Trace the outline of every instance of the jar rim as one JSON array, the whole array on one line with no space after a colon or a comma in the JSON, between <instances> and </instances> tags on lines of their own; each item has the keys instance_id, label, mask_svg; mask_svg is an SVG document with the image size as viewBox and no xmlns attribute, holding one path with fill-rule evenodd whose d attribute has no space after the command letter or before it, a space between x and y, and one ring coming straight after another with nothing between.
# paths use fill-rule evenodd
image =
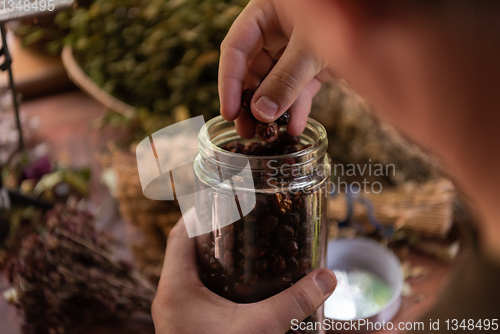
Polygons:
<instances>
[{"instance_id":1,"label":"jar rim","mask_svg":"<svg viewBox=\"0 0 500 334\"><path fill-rule=\"evenodd\" d=\"M206 122L206 126L199 131L199 151L196 158L195 172L200 180L207 184L215 184L219 187L225 187L225 183L219 182L239 174L249 166L252 174L252 182L246 186L246 182L239 182L237 187L243 189L247 187L255 188L262 185L260 181L254 181L278 177L280 184L284 184L288 187L297 187L304 188L311 187L318 183L318 178L312 175L316 175L321 179L327 179L330 175L330 159L327 153L328 141L326 130L319 122L311 118L308 119L304 132L299 136L301 144L312 144L308 148L295 152L280 155L268 156L249 156L244 154L231 152L221 148L220 145L236 140L243 142L252 142L256 139L243 139L236 132L235 123L224 120L220 115ZM275 175L278 170L280 175ZM265 187L271 187L270 183Z\"/></svg>"},{"instance_id":2,"label":"jar rim","mask_svg":"<svg viewBox=\"0 0 500 334\"><path fill-rule=\"evenodd\" d=\"M313 152L326 151L328 143L327 132L323 125L315 119L308 117L306 127L303 133L299 137L303 136L306 131L316 135L317 139L313 142L309 143L311 146L303 150L291 153L271 156L254 156L244 155L250 162L258 160L279 160L289 158L294 158L300 161L304 157L310 156ZM209 151L234 157L243 154L230 152L221 148L220 146L213 142L213 138L210 133L210 130L226 124L234 124L234 122L226 121L223 117L219 115L206 122L206 132L204 128L199 133L198 137L200 148L199 146L200 152ZM237 138L242 139L239 136Z\"/></svg>"}]
</instances>

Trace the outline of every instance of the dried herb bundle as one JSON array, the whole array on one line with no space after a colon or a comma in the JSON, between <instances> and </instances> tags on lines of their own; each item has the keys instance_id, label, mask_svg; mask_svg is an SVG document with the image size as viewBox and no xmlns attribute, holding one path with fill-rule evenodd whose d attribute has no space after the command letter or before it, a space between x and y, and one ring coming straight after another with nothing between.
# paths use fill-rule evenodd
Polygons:
<instances>
[{"instance_id":1,"label":"dried herb bundle","mask_svg":"<svg viewBox=\"0 0 500 334\"><path fill-rule=\"evenodd\" d=\"M47 232L42 234L33 234L24 240L22 249L18 259L10 266L9 279L13 287L5 296L19 309L24 318L23 333L69 333L80 325L109 317L124 316L140 311L149 312L155 291L130 265L112 257L109 247L112 238L94 228L93 217L87 212L66 206L58 206L47 214Z\"/></svg>"}]
</instances>

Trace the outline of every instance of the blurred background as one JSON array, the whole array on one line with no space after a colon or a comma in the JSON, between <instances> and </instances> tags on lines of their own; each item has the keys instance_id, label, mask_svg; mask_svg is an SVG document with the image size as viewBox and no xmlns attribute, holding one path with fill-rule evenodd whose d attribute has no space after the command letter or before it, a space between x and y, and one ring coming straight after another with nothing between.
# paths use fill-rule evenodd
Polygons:
<instances>
[{"instance_id":1,"label":"blurred background","mask_svg":"<svg viewBox=\"0 0 500 334\"><path fill-rule=\"evenodd\" d=\"M0 320L2 334L33 333L154 333L149 311L159 277L168 233L181 214L176 202L149 200L142 195L135 159L135 145L146 136L168 125L201 114L207 120L219 114L217 75L220 43L234 20L246 5L246 0L80 0L70 8L8 23L6 29L16 93L9 84L7 71L0 73L0 161L2 188L0 208ZM329 238L367 236L388 246L400 259L405 278L402 306L394 321L413 321L432 304L448 277L456 258L465 252L473 239L472 216L438 161L407 141L389 125L371 116L369 104L350 90L344 82L333 82L325 85L316 98L311 116L321 122L328 130L330 154L335 165L394 165L394 173L375 175L332 175L332 180L340 179L349 184L365 179L383 184L383 192L354 196L341 192L331 198ZM19 103L20 133L13 104L14 100ZM22 134L23 146L18 145Z\"/></svg>"}]
</instances>

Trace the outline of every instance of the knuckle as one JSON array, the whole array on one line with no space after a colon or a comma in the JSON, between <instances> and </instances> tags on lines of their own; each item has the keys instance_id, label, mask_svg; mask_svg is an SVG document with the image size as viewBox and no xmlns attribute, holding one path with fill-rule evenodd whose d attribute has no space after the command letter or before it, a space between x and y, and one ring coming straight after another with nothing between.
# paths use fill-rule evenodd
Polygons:
<instances>
[{"instance_id":1,"label":"knuckle","mask_svg":"<svg viewBox=\"0 0 500 334\"><path fill-rule=\"evenodd\" d=\"M301 288L298 289L298 290L294 292L293 296L299 312L301 312L303 317L307 317L315 311L315 306L312 300L305 290Z\"/></svg>"},{"instance_id":2,"label":"knuckle","mask_svg":"<svg viewBox=\"0 0 500 334\"><path fill-rule=\"evenodd\" d=\"M299 84L299 80L297 79L293 73L288 70L281 68L275 71L272 75L274 77L272 81L277 88L282 89L283 87L287 88L291 92L295 93L297 92L297 88Z\"/></svg>"}]
</instances>

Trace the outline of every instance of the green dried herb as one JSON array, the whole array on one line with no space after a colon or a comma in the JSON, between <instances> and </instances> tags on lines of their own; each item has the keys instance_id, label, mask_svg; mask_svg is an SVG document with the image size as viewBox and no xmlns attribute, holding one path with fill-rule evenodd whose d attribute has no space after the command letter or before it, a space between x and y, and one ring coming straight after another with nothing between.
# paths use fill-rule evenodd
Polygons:
<instances>
[{"instance_id":1,"label":"green dried herb","mask_svg":"<svg viewBox=\"0 0 500 334\"><path fill-rule=\"evenodd\" d=\"M219 114L217 78L220 44L232 23L247 3L246 0L97 0L88 9L77 9L70 22L71 30L69 41L74 49L77 59L91 79L110 94L137 108L141 113L161 115L168 118L169 123L174 121L174 110L187 107L190 116L204 115L207 119ZM150 133L160 126L157 121L145 126Z\"/></svg>"}]
</instances>

